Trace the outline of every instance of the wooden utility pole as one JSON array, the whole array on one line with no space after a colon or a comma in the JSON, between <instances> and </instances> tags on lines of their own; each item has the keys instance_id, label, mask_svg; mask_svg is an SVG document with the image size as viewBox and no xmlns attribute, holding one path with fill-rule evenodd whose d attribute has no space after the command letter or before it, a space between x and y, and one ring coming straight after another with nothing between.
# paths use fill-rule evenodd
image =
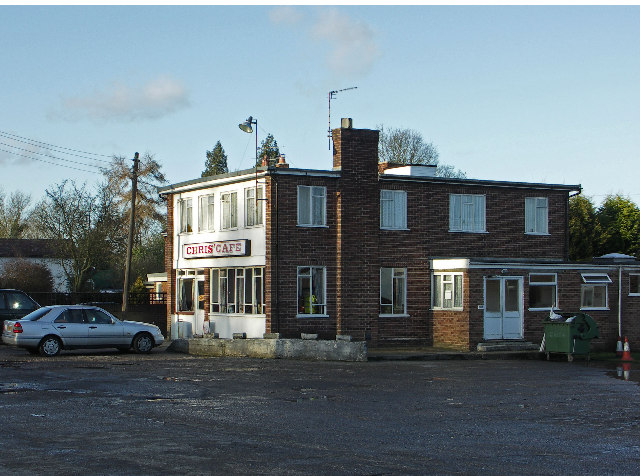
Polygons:
<instances>
[{"instance_id":1,"label":"wooden utility pole","mask_svg":"<svg viewBox=\"0 0 640 476\"><path fill-rule=\"evenodd\" d=\"M135 222L135 212L137 189L137 180L139 161L139 153L136 151L133 161L132 180L131 203L130 224L126 259L125 268L124 285L122 303L122 312L124 315L127 311L129 291L130 273Z\"/></svg>"}]
</instances>

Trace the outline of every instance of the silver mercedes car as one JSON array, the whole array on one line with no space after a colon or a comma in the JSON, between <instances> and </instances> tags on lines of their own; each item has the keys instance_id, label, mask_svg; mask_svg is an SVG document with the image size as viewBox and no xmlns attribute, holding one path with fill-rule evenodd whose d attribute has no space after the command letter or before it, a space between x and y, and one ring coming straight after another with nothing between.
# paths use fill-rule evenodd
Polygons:
<instances>
[{"instance_id":1,"label":"silver mercedes car","mask_svg":"<svg viewBox=\"0 0 640 476\"><path fill-rule=\"evenodd\" d=\"M161 345L165 338L157 326L146 323L120 320L99 307L84 305L65 305L61 306L46 306L38 309L18 320L4 320L2 341L6 344L24 348L34 354L38 353L44 356L57 356L62 349L97 348L117 348L124 351L131 349L137 353L149 353L153 347Z\"/></svg>"}]
</instances>

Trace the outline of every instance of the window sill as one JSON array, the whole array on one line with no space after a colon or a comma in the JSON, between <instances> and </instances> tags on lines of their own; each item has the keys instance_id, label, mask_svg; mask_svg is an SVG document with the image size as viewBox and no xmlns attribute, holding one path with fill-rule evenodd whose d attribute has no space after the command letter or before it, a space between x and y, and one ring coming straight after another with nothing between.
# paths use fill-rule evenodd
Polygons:
<instances>
[{"instance_id":1,"label":"window sill","mask_svg":"<svg viewBox=\"0 0 640 476\"><path fill-rule=\"evenodd\" d=\"M409 318L412 317L408 314L379 314L379 317L382 318Z\"/></svg>"},{"instance_id":2,"label":"window sill","mask_svg":"<svg viewBox=\"0 0 640 476\"><path fill-rule=\"evenodd\" d=\"M459 312L463 312L464 310L464 308L460 307L444 308L446 307L433 307L432 310L435 311L442 311Z\"/></svg>"},{"instance_id":3,"label":"window sill","mask_svg":"<svg viewBox=\"0 0 640 476\"><path fill-rule=\"evenodd\" d=\"M301 224L297 224L297 227L302 228L329 228L329 226L327 225L315 225Z\"/></svg>"},{"instance_id":4,"label":"window sill","mask_svg":"<svg viewBox=\"0 0 640 476\"><path fill-rule=\"evenodd\" d=\"M225 229L223 228L218 231L222 232L237 231L241 228L237 227L232 227L234 228L229 228Z\"/></svg>"},{"instance_id":5,"label":"window sill","mask_svg":"<svg viewBox=\"0 0 640 476\"><path fill-rule=\"evenodd\" d=\"M410 231L410 229L408 228L401 228L383 227L381 225L380 230L387 231Z\"/></svg>"},{"instance_id":6,"label":"window sill","mask_svg":"<svg viewBox=\"0 0 640 476\"><path fill-rule=\"evenodd\" d=\"M327 314L297 314L296 317L297 318L307 319L312 318L320 318L325 319L331 317Z\"/></svg>"},{"instance_id":7,"label":"window sill","mask_svg":"<svg viewBox=\"0 0 640 476\"><path fill-rule=\"evenodd\" d=\"M580 311L610 311L610 308L606 307L582 307L581 306Z\"/></svg>"},{"instance_id":8,"label":"window sill","mask_svg":"<svg viewBox=\"0 0 640 476\"><path fill-rule=\"evenodd\" d=\"M232 313L214 312L210 311L208 316L215 316L213 317L219 316L248 317L265 318L267 314L261 313L263 314L243 313Z\"/></svg>"},{"instance_id":9,"label":"window sill","mask_svg":"<svg viewBox=\"0 0 640 476\"><path fill-rule=\"evenodd\" d=\"M454 233L473 234L488 234L489 232L485 230L486 231L474 231L456 230L449 230L449 233Z\"/></svg>"},{"instance_id":10,"label":"window sill","mask_svg":"<svg viewBox=\"0 0 640 476\"><path fill-rule=\"evenodd\" d=\"M523 233L526 235L539 236L551 236L550 233L546 232L547 233L537 232L527 232Z\"/></svg>"},{"instance_id":11,"label":"window sill","mask_svg":"<svg viewBox=\"0 0 640 476\"><path fill-rule=\"evenodd\" d=\"M639 297L640 295L640 293L629 293L628 296L635 297Z\"/></svg>"},{"instance_id":12,"label":"window sill","mask_svg":"<svg viewBox=\"0 0 640 476\"><path fill-rule=\"evenodd\" d=\"M552 308L553 307L534 308L529 308L526 310L530 311L535 312L541 311L539 312L549 312L553 309L557 310L558 312L559 308L555 306Z\"/></svg>"}]
</instances>

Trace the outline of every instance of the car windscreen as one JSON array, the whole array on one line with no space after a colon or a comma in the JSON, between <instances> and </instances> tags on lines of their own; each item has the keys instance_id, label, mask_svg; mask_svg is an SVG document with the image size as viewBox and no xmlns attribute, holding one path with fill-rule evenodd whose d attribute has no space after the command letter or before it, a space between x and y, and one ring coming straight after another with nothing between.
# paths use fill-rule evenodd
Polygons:
<instances>
[{"instance_id":1,"label":"car windscreen","mask_svg":"<svg viewBox=\"0 0 640 476\"><path fill-rule=\"evenodd\" d=\"M36 310L28 314L21 319L22 320L32 321L36 321L40 319L47 314L53 310L50 308L44 307Z\"/></svg>"}]
</instances>

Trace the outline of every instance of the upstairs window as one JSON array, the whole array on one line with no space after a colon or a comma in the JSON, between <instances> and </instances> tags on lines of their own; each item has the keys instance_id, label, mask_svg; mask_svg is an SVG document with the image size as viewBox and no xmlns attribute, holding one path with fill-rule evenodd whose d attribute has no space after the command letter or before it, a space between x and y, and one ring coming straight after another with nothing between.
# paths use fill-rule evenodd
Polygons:
<instances>
[{"instance_id":1,"label":"upstairs window","mask_svg":"<svg viewBox=\"0 0 640 476\"><path fill-rule=\"evenodd\" d=\"M221 194L221 230L227 230L237 228L237 192L227 192Z\"/></svg>"},{"instance_id":2,"label":"upstairs window","mask_svg":"<svg viewBox=\"0 0 640 476\"><path fill-rule=\"evenodd\" d=\"M214 195L207 195L199 197L199 231L214 231Z\"/></svg>"},{"instance_id":3,"label":"upstairs window","mask_svg":"<svg viewBox=\"0 0 640 476\"><path fill-rule=\"evenodd\" d=\"M548 234L548 199L543 197L527 197L525 200L525 233L532 234Z\"/></svg>"},{"instance_id":4,"label":"upstairs window","mask_svg":"<svg viewBox=\"0 0 640 476\"><path fill-rule=\"evenodd\" d=\"M407 230L407 194L405 191L391 190L380 190L380 227L383 229L394 229Z\"/></svg>"},{"instance_id":5,"label":"upstairs window","mask_svg":"<svg viewBox=\"0 0 640 476\"><path fill-rule=\"evenodd\" d=\"M304 186L300 185L297 190L298 194L298 226L326 226L326 187L318 186Z\"/></svg>"},{"instance_id":6,"label":"upstairs window","mask_svg":"<svg viewBox=\"0 0 640 476\"><path fill-rule=\"evenodd\" d=\"M189 233L193 231L192 214L192 198L182 199L178 201L178 204L180 216L180 233Z\"/></svg>"},{"instance_id":7,"label":"upstairs window","mask_svg":"<svg viewBox=\"0 0 640 476\"><path fill-rule=\"evenodd\" d=\"M456 194L450 194L450 231L455 232L470 232L479 233L486 232L486 218L485 195Z\"/></svg>"},{"instance_id":8,"label":"upstairs window","mask_svg":"<svg viewBox=\"0 0 640 476\"><path fill-rule=\"evenodd\" d=\"M252 187L245 190L245 226L255 226L263 224L263 187ZM257 200L256 197L256 189L257 191Z\"/></svg>"}]
</instances>

